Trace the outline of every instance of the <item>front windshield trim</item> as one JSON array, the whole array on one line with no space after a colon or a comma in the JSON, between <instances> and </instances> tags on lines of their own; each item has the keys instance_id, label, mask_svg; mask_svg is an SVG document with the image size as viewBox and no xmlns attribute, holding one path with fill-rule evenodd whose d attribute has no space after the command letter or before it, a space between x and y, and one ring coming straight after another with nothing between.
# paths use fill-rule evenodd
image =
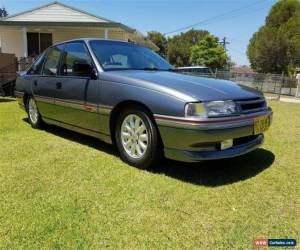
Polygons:
<instances>
[{"instance_id":1,"label":"front windshield trim","mask_svg":"<svg viewBox=\"0 0 300 250\"><path fill-rule=\"evenodd\" d=\"M174 71L174 69L173 68L165 69L161 69L153 68L155 69L147 68L149 69L143 68L114 68L106 69L104 68L105 71L130 71L128 70L137 71Z\"/></svg>"},{"instance_id":2,"label":"front windshield trim","mask_svg":"<svg viewBox=\"0 0 300 250\"><path fill-rule=\"evenodd\" d=\"M88 41L88 44L92 51L95 56L95 58L101 67L103 71L116 71L135 70L156 71L173 71L174 67L166 61L166 60L156 53L149 48L146 47L138 44L126 42L125 41L103 40L95 40L97 39ZM154 67L148 67L150 66L140 68L138 67L129 67L127 68L123 67L117 68L119 67L113 67L111 68L107 67L103 64L99 55L99 53L97 53L95 45L100 44L98 43L105 45L124 45L129 47L132 46L133 48L142 49L146 50L142 52L150 51L150 57L152 56L156 57L154 61L152 57L152 59L147 55L144 56L150 61L153 60L153 64L157 65ZM162 65L167 67L158 67L157 63ZM156 58L158 60L155 62Z\"/></svg>"}]
</instances>

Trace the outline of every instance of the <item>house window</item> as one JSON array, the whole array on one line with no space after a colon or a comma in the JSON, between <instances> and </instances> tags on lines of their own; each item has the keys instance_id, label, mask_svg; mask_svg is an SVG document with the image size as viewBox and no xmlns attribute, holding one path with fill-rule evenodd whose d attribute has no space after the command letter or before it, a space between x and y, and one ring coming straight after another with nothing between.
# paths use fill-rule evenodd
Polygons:
<instances>
[{"instance_id":1,"label":"house window","mask_svg":"<svg viewBox=\"0 0 300 250\"><path fill-rule=\"evenodd\" d=\"M45 33L31 32L27 32L27 40L28 52L28 56L33 57L35 57L41 53L47 48L52 45L52 34L50 33Z\"/></svg>"}]
</instances>

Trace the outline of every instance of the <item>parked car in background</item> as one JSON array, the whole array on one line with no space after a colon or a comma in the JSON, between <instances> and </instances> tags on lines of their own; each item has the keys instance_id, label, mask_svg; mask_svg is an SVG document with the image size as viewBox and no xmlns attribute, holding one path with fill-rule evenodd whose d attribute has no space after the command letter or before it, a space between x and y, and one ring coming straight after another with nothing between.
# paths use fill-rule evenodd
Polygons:
<instances>
[{"instance_id":1,"label":"parked car in background","mask_svg":"<svg viewBox=\"0 0 300 250\"><path fill-rule=\"evenodd\" d=\"M180 73L189 73L194 74L205 75L212 76L214 74L211 68L203 66L188 66L186 67L177 67L177 68L173 70Z\"/></svg>"},{"instance_id":2,"label":"parked car in background","mask_svg":"<svg viewBox=\"0 0 300 250\"><path fill-rule=\"evenodd\" d=\"M33 128L39 128L44 123L53 124L95 137L116 145L122 159L130 164L140 168L147 168L156 164L162 155L171 159L189 162L233 157L252 151L263 143L263 133L270 127L272 112L261 93L228 81L211 79L179 74L173 71L173 67L150 49L133 44L119 41L92 39L78 39L54 45L47 49L34 63L27 73L17 78L15 94L21 107L27 111L29 121Z\"/></svg>"}]
</instances>

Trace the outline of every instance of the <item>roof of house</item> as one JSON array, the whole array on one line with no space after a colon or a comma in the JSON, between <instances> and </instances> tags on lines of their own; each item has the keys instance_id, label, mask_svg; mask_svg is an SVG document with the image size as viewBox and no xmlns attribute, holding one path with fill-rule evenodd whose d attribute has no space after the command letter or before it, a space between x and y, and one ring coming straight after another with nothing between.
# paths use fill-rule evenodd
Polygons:
<instances>
[{"instance_id":1,"label":"roof of house","mask_svg":"<svg viewBox=\"0 0 300 250\"><path fill-rule=\"evenodd\" d=\"M35 26L33 25L46 26L50 25L53 26L71 26L69 25L75 26L104 27L119 27L131 32L136 30L117 22L115 22L106 18L95 15L78 9L55 1L51 3L29 10L23 12L8 16L4 18L0 21L0 25L14 25L21 26L19 25Z\"/></svg>"},{"instance_id":2,"label":"roof of house","mask_svg":"<svg viewBox=\"0 0 300 250\"><path fill-rule=\"evenodd\" d=\"M231 68L230 71L230 72L235 73L253 73L254 71L251 67L247 66L235 66Z\"/></svg>"}]
</instances>

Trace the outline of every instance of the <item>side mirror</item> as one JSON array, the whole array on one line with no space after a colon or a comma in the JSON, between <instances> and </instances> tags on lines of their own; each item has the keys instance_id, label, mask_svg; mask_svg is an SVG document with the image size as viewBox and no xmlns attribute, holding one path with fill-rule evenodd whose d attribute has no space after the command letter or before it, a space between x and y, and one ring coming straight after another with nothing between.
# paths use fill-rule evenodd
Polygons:
<instances>
[{"instance_id":1,"label":"side mirror","mask_svg":"<svg viewBox=\"0 0 300 250\"><path fill-rule=\"evenodd\" d=\"M98 78L98 73L96 69L97 68L92 67L94 68L91 68L91 72L90 77L92 80L97 80Z\"/></svg>"},{"instance_id":2,"label":"side mirror","mask_svg":"<svg viewBox=\"0 0 300 250\"><path fill-rule=\"evenodd\" d=\"M98 75L97 72L96 68L95 68L85 61L74 61L73 66L73 71L76 75L89 76L92 80L96 80Z\"/></svg>"}]
</instances>

